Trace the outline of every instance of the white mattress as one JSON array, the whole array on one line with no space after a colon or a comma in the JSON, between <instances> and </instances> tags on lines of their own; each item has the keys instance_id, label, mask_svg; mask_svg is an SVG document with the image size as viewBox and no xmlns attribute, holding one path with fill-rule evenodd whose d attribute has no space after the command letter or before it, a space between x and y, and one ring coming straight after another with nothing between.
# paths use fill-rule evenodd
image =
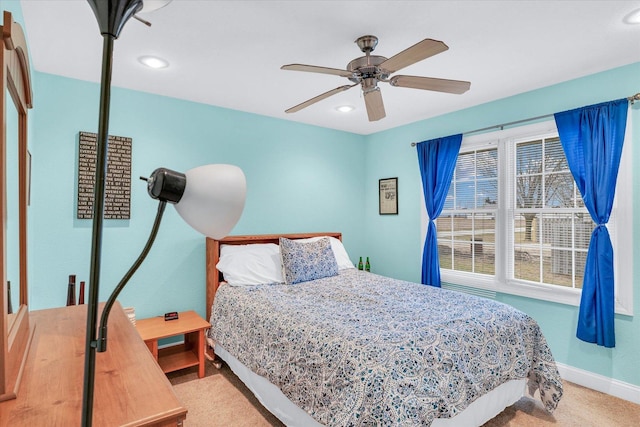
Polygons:
<instances>
[{"instance_id":1,"label":"white mattress","mask_svg":"<svg viewBox=\"0 0 640 427\"><path fill-rule=\"evenodd\" d=\"M256 374L240 362L223 348L215 344L215 354L227 363L232 370L254 394L263 406L289 427L315 427L322 426L303 410L295 405L273 384L263 377ZM480 397L473 402L462 412L453 418L445 419L435 419L431 427L478 427L493 418L507 407L515 403L525 394L526 384L525 378L511 381L502 384L489 393Z\"/></svg>"}]
</instances>

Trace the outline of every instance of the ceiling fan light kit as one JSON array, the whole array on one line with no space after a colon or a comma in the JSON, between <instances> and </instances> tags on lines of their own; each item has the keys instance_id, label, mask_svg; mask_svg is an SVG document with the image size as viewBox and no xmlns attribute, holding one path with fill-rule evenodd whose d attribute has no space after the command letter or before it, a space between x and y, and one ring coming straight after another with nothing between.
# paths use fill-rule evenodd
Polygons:
<instances>
[{"instance_id":1,"label":"ceiling fan light kit","mask_svg":"<svg viewBox=\"0 0 640 427\"><path fill-rule=\"evenodd\" d=\"M392 86L426 90L456 94L461 94L470 89L470 82L464 81L425 77L398 75L388 78L391 74L417 62L448 50L448 46L441 41L430 39L425 39L390 58L371 54L375 49L378 43L378 37L371 35L365 35L354 41L365 55L349 62L345 70L304 64L292 64L281 66L283 70L301 71L335 75L348 78L353 84L338 87L301 103L284 111L288 113L294 113L331 96L344 91L358 85L362 88L369 121L376 121L384 118L386 114L380 89L377 84L381 82L388 83Z\"/></svg>"}]
</instances>

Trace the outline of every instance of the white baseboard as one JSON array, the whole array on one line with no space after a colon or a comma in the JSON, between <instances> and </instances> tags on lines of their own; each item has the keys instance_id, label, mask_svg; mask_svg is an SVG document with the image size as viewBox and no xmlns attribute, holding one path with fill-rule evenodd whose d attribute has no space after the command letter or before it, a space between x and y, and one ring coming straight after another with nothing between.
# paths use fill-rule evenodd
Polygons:
<instances>
[{"instance_id":1,"label":"white baseboard","mask_svg":"<svg viewBox=\"0 0 640 427\"><path fill-rule=\"evenodd\" d=\"M640 387L632 384L617 380L601 375L560 363L556 363L560 374L563 379L582 386L598 391L638 404L640 404Z\"/></svg>"}]
</instances>

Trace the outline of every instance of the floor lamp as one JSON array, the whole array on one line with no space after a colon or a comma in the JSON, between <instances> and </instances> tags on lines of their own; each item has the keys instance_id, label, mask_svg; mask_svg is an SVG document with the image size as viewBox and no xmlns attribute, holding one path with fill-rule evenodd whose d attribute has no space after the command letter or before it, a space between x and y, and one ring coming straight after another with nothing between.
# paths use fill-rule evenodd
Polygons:
<instances>
[{"instance_id":1,"label":"floor lamp","mask_svg":"<svg viewBox=\"0 0 640 427\"><path fill-rule=\"evenodd\" d=\"M87 314L82 411L82 426L92 426L95 379L96 352L107 351L107 325L110 309L121 290L146 257L154 241L167 202L173 204L180 215L188 224L201 233L213 238L220 239L229 233L238 220L244 207L246 191L246 183L244 175L238 167L231 165L209 165L198 167L182 173L163 168L156 169L147 180L147 189L150 196L159 201L157 215L148 241L139 257L117 286L103 307L99 330L97 324L101 253L108 141L108 131L113 53L113 44L126 22L136 14L143 10L144 3L157 4L158 0L87 0L96 16L103 39L103 50L98 133L96 156L96 169L93 214L91 257Z\"/></svg>"}]
</instances>

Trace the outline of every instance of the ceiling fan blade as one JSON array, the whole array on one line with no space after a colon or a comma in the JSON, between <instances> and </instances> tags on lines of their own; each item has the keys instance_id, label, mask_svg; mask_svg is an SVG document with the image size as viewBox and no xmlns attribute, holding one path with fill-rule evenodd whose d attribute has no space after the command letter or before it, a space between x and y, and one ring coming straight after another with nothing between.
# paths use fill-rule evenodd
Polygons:
<instances>
[{"instance_id":1,"label":"ceiling fan blade","mask_svg":"<svg viewBox=\"0 0 640 427\"><path fill-rule=\"evenodd\" d=\"M376 89L365 92L364 95L365 103L369 121L376 121L381 119L385 117L386 115L382 98L380 89L376 87Z\"/></svg>"},{"instance_id":2,"label":"ceiling fan blade","mask_svg":"<svg viewBox=\"0 0 640 427\"><path fill-rule=\"evenodd\" d=\"M426 39L418 43L393 56L380 64L379 67L391 73L395 72L401 69L427 58L448 50L448 46L441 41L430 39Z\"/></svg>"},{"instance_id":3,"label":"ceiling fan blade","mask_svg":"<svg viewBox=\"0 0 640 427\"><path fill-rule=\"evenodd\" d=\"M301 64L290 64L288 65L284 65L280 68L283 70L301 71L336 75L349 78L353 76L353 73L347 70L338 69L332 68Z\"/></svg>"},{"instance_id":4,"label":"ceiling fan blade","mask_svg":"<svg viewBox=\"0 0 640 427\"><path fill-rule=\"evenodd\" d=\"M313 104L329 97L340 92L345 91L351 88L357 84L352 85L346 85L338 87L308 100L295 106L290 108L285 111L287 113L293 113L303 109Z\"/></svg>"},{"instance_id":5,"label":"ceiling fan blade","mask_svg":"<svg viewBox=\"0 0 640 427\"><path fill-rule=\"evenodd\" d=\"M399 75L391 78L388 82L393 86L411 88L450 93L457 94L461 94L469 90L471 82L425 77Z\"/></svg>"}]
</instances>

